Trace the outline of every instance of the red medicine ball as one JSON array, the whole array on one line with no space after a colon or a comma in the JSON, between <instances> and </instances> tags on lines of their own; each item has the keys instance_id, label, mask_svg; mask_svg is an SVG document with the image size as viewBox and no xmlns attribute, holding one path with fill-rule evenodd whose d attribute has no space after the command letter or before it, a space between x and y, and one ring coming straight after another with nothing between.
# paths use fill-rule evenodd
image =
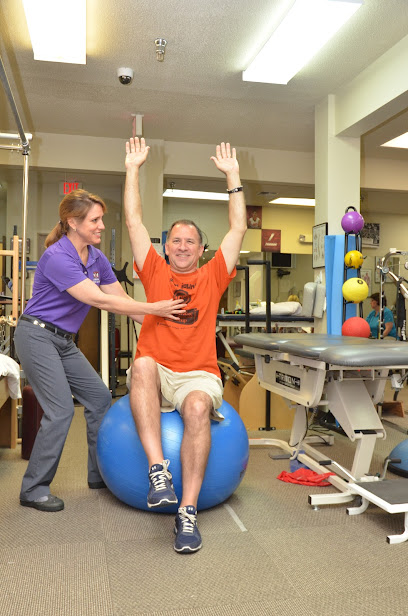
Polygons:
<instances>
[{"instance_id":1,"label":"red medicine ball","mask_svg":"<svg viewBox=\"0 0 408 616\"><path fill-rule=\"evenodd\" d=\"M342 326L342 335L345 336L363 337L368 338L371 332L370 327L367 321L361 317L351 317L344 322Z\"/></svg>"}]
</instances>

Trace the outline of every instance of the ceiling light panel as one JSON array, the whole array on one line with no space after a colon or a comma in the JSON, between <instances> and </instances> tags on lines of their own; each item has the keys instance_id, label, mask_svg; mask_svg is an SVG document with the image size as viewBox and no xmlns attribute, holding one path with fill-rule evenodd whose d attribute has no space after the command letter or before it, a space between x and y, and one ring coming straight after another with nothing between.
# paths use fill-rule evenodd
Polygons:
<instances>
[{"instance_id":1,"label":"ceiling light panel","mask_svg":"<svg viewBox=\"0 0 408 616\"><path fill-rule=\"evenodd\" d=\"M281 84L286 84L334 35L348 20L362 4L362 0L295 0L294 4L253 61L243 73L242 78L246 81Z\"/></svg>"},{"instance_id":2,"label":"ceiling light panel","mask_svg":"<svg viewBox=\"0 0 408 616\"><path fill-rule=\"evenodd\" d=\"M272 200L268 203L275 205L291 205L302 206L315 207L315 199L307 198L281 198L283 197Z\"/></svg>"},{"instance_id":3,"label":"ceiling light panel","mask_svg":"<svg viewBox=\"0 0 408 616\"><path fill-rule=\"evenodd\" d=\"M70 0L66 2L61 0L23 0L23 4L34 54L34 60L81 64L86 64L86 0Z\"/></svg>"},{"instance_id":4,"label":"ceiling light panel","mask_svg":"<svg viewBox=\"0 0 408 616\"><path fill-rule=\"evenodd\" d=\"M171 198L190 199L210 200L221 201L229 201L229 195L225 193L208 192L200 191L188 190L174 189L170 188L165 190L163 197Z\"/></svg>"},{"instance_id":5,"label":"ceiling light panel","mask_svg":"<svg viewBox=\"0 0 408 616\"><path fill-rule=\"evenodd\" d=\"M383 146L381 147L403 148L404 149L408 148L408 132L405 133L381 145Z\"/></svg>"}]
</instances>

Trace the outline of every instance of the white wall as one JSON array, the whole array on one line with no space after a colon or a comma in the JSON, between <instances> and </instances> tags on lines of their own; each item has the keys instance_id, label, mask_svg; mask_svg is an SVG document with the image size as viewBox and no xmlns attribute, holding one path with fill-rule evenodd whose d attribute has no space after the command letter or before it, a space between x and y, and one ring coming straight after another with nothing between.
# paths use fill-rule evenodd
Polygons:
<instances>
[{"instance_id":1,"label":"white wall","mask_svg":"<svg viewBox=\"0 0 408 616\"><path fill-rule=\"evenodd\" d=\"M49 183L43 183L37 179L37 173L31 172L29 180L29 193L27 213L27 236L31 241L29 260L34 261L38 259L38 249L37 234L48 234L58 221L59 217L58 208L63 196L59 194L59 182ZM116 186L107 186L83 185L84 189L101 197L105 202L108 208L108 213L104 216L105 229L100 248L109 257L110 249L111 228L116 228L117 242L120 246L122 233L121 224L122 196L120 183ZM5 233L9 239L12 235L14 226L17 226L17 234L22 236L22 186L18 180L8 183L7 198L7 219Z\"/></svg>"}]
</instances>

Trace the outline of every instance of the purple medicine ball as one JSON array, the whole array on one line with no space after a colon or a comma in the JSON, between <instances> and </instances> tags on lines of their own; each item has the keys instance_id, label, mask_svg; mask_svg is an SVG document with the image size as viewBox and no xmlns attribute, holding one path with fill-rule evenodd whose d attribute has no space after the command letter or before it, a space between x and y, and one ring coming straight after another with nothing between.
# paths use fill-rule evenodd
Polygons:
<instances>
[{"instance_id":1,"label":"purple medicine ball","mask_svg":"<svg viewBox=\"0 0 408 616\"><path fill-rule=\"evenodd\" d=\"M364 226L364 220L360 213L356 211L354 207L349 207L346 211L341 221L341 225L343 230L347 233L355 233L353 234L359 233Z\"/></svg>"}]
</instances>

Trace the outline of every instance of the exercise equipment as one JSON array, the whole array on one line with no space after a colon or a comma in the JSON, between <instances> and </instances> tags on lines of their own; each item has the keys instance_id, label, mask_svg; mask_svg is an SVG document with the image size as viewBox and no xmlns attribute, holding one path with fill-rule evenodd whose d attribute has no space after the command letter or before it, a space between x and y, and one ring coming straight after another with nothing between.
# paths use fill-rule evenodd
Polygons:
<instances>
[{"instance_id":1,"label":"exercise equipment","mask_svg":"<svg viewBox=\"0 0 408 616\"><path fill-rule=\"evenodd\" d=\"M239 361L224 334L222 328L244 327L247 334L253 328L266 328L266 332L271 332L272 326L278 329L284 327L296 328L307 327L313 327L315 317L322 317L325 298L325 285L309 282L304 285L302 307L295 302L282 302L271 304L271 286L270 282L271 270L270 261L257 261L249 260L247 266L237 266L237 270L244 270L245 276L245 312L241 314L218 314L216 333L232 361L231 369L236 373L232 375L236 386L228 386L228 380L226 385L224 398L230 402L234 400L234 407L239 409L239 414L243 417L246 428L270 431L278 427L283 428L283 422L278 419L278 426L276 423L278 407L285 406L284 402L276 399L272 400L269 391L259 393L256 389L254 398L244 396L249 405L236 404L237 398L241 396L242 387L238 390L239 379L243 386L242 380L237 376L240 371ZM255 313L255 309L250 309L249 292L249 265L266 265L266 299L260 313ZM232 377L224 359L217 363L227 379ZM264 408L264 419L262 419L257 404L261 403ZM297 305L301 309L301 313L292 314ZM235 389L235 395L230 397L231 389ZM273 427L271 423L271 414L273 414ZM254 427L254 421L260 422Z\"/></svg>"},{"instance_id":2,"label":"exercise equipment","mask_svg":"<svg viewBox=\"0 0 408 616\"><path fill-rule=\"evenodd\" d=\"M108 488L117 498L130 506L149 511L146 500L149 486L148 477L148 462L136 430L129 403L129 396L127 395L115 402L106 414L99 430L97 446L97 456L100 472ZM226 500L238 487L245 473L249 456L249 444L246 429L237 412L225 400L219 410L226 418L220 422L211 421L211 436L212 444L205 475L198 501L198 510L208 509ZM171 462L170 468L176 493L180 502L182 491L180 449L184 428L182 419L177 411L161 413L162 442L164 457ZM159 512L177 512L177 505L161 508Z\"/></svg>"},{"instance_id":3,"label":"exercise equipment","mask_svg":"<svg viewBox=\"0 0 408 616\"><path fill-rule=\"evenodd\" d=\"M352 205L346 209L346 212L342 218L341 223L342 228L346 233L350 233L357 234L363 229L364 225L364 219L358 211Z\"/></svg>"},{"instance_id":4,"label":"exercise equipment","mask_svg":"<svg viewBox=\"0 0 408 616\"><path fill-rule=\"evenodd\" d=\"M370 327L367 321L361 317L355 316L357 317L351 317L344 322L342 326L342 336L351 336L358 337L369 338L371 332Z\"/></svg>"},{"instance_id":5,"label":"exercise equipment","mask_svg":"<svg viewBox=\"0 0 408 616\"><path fill-rule=\"evenodd\" d=\"M346 301L354 303L359 303L366 299L368 295L369 291L367 283L363 279L359 278L350 278L343 283L342 290L343 296Z\"/></svg>"},{"instance_id":6,"label":"exercise equipment","mask_svg":"<svg viewBox=\"0 0 408 616\"><path fill-rule=\"evenodd\" d=\"M359 269L363 263L364 261L364 257L360 251L356 250L351 250L346 253L344 261L346 266L346 267L354 269Z\"/></svg>"},{"instance_id":7,"label":"exercise equipment","mask_svg":"<svg viewBox=\"0 0 408 616\"><path fill-rule=\"evenodd\" d=\"M289 441L274 439L250 439L250 445L278 446L292 459L296 459L321 475L329 469L337 472L327 478L329 482L338 489L339 493L310 495L309 502L312 506L351 502L357 493L362 499L361 507L348 507L347 514L352 515L363 513L370 502L390 513L405 512L404 531L401 535L388 535L388 543L399 543L408 539L408 480L384 480L380 477L370 474L370 467L376 441L385 437L386 433L375 406L382 401L386 382L390 369L408 369L408 348L399 342L318 334L250 334L237 335L235 340L244 346L244 350L254 353L256 370L260 384L267 389L288 399L297 405ZM343 468L308 443L333 444L333 436L326 437L322 435L307 437L308 427L308 413L319 408L329 410L350 440L357 444L351 470Z\"/></svg>"},{"instance_id":8,"label":"exercise equipment","mask_svg":"<svg viewBox=\"0 0 408 616\"><path fill-rule=\"evenodd\" d=\"M397 287L397 296L396 300L397 314L396 322L397 332L397 337L401 340L406 341L406 315L405 300L408 299L408 280L396 274L390 270L389 263L390 259L396 256L404 256L408 255L408 251L404 251L392 249L381 259L377 266L380 276L380 299L379 322L379 328L381 339L385 328L384 317L384 309L385 305L384 298L384 284L387 277L391 279ZM407 262L405 262L405 269L408 269Z\"/></svg>"}]
</instances>

